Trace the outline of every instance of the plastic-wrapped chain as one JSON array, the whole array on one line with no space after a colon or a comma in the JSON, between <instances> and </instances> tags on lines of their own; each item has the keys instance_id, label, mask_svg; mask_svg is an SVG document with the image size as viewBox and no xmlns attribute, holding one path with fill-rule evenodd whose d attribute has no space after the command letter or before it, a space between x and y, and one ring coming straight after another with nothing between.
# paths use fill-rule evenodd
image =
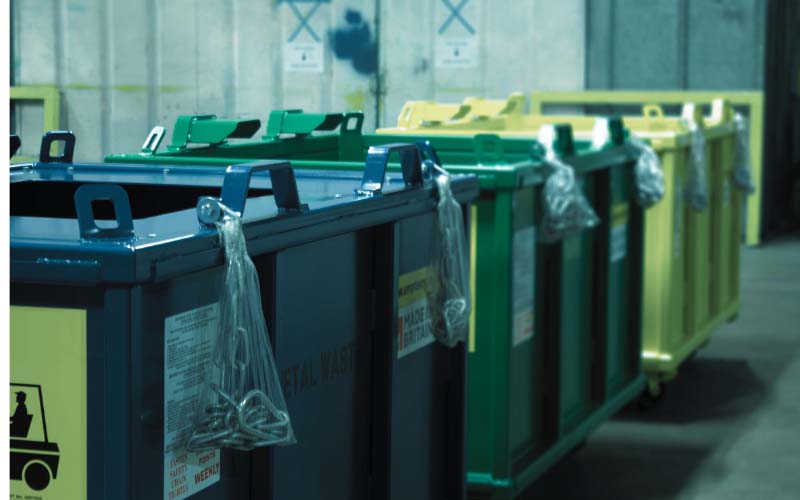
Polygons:
<instances>
[{"instance_id":1,"label":"plastic-wrapped chain","mask_svg":"<svg viewBox=\"0 0 800 500\"><path fill-rule=\"evenodd\" d=\"M555 130L551 125L540 128L539 137L539 142L544 146L546 153L545 161L552 171L545 183L543 191L543 213L541 225L541 234L544 241L553 242L576 233L586 228L594 227L600 222L598 217L581 190L576 178L574 169L560 160L556 155L553 148L553 143L555 139Z\"/></svg>"},{"instance_id":2,"label":"plastic-wrapped chain","mask_svg":"<svg viewBox=\"0 0 800 500\"><path fill-rule=\"evenodd\" d=\"M691 160L689 163L689 169L687 181L685 188L685 200L690 207L697 211L702 211L706 209L708 205L708 188L706 176L705 145L706 144L705 137L701 128L694 120L683 120L690 130L692 135L691 152Z\"/></svg>"},{"instance_id":3,"label":"plastic-wrapped chain","mask_svg":"<svg viewBox=\"0 0 800 500\"><path fill-rule=\"evenodd\" d=\"M750 160L749 137L747 122L746 118L739 113L734 114L734 122L736 130L736 138L734 162L734 166L732 174L732 181L735 187L747 194L753 194L755 190L752 180Z\"/></svg>"},{"instance_id":4,"label":"plastic-wrapped chain","mask_svg":"<svg viewBox=\"0 0 800 500\"><path fill-rule=\"evenodd\" d=\"M665 184L664 173L658 156L650 145L637 137L631 136L629 141L639 152L635 168L635 173L637 192L637 200L640 205L645 208L653 206L663 199L665 192Z\"/></svg>"},{"instance_id":5,"label":"plastic-wrapped chain","mask_svg":"<svg viewBox=\"0 0 800 500\"><path fill-rule=\"evenodd\" d=\"M469 263L462 208L452 194L450 183L450 175L443 169L426 160L426 167L432 170L438 193L437 211L439 232L435 239L437 243L434 252L440 287L431 305L434 322L434 334L441 343L451 347L467 339L470 313L469 292Z\"/></svg>"},{"instance_id":6,"label":"plastic-wrapped chain","mask_svg":"<svg viewBox=\"0 0 800 500\"><path fill-rule=\"evenodd\" d=\"M220 321L211 362L207 364L204 375L205 381L195 413L194 425L186 447L190 451L201 451L226 447L245 450L274 445L286 445L296 442L282 391L263 316L257 271L248 254L240 216L219 203L223 216L216 224L220 239L225 248L226 271L222 297L220 301Z\"/></svg>"},{"instance_id":7,"label":"plastic-wrapped chain","mask_svg":"<svg viewBox=\"0 0 800 500\"><path fill-rule=\"evenodd\" d=\"M639 153L635 167L635 174L637 201L643 207L647 208L657 204L665 195L665 183L663 170L659 158L651 146L636 136L630 136L629 143L637 149ZM592 133L592 147L597 148L602 148L609 142L610 136L608 119L598 118L595 123Z\"/></svg>"}]
</instances>

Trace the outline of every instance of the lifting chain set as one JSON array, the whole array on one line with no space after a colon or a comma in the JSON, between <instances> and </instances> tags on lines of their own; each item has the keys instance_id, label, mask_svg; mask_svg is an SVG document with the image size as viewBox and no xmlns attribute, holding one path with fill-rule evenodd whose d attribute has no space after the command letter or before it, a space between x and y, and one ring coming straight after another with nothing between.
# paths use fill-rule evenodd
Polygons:
<instances>
[{"instance_id":1,"label":"lifting chain set","mask_svg":"<svg viewBox=\"0 0 800 500\"><path fill-rule=\"evenodd\" d=\"M202 219L207 219L210 212L221 215L215 223L225 254L225 278L220 306L221 316L211 362L206 366L205 381L195 413L194 425L186 446L188 451L202 451L223 448L250 450L260 447L292 444L296 442L277 371L262 310L257 271L247 252L241 216L216 200L205 197L197 207ZM436 183L437 201L437 230L434 236L434 254L435 285L430 289L434 336L443 344L451 347L467 338L470 311L468 257L462 209L451 192L449 173L427 160L426 165Z\"/></svg>"},{"instance_id":2,"label":"lifting chain set","mask_svg":"<svg viewBox=\"0 0 800 500\"><path fill-rule=\"evenodd\" d=\"M248 254L240 215L219 203L223 215L216 225L225 253L225 279L220 306L221 315L212 360L206 367L206 379L195 414L194 426L186 447L190 451L203 451L224 447L245 450L266 446L294 444L295 438L279 380L262 310L259 282L256 268Z\"/></svg>"}]
</instances>

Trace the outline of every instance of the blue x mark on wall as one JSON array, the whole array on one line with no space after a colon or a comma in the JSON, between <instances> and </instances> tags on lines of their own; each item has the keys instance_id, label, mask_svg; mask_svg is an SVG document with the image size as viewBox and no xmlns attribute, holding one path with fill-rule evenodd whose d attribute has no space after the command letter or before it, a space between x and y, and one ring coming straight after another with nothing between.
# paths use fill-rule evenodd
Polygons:
<instances>
[{"instance_id":1,"label":"blue x mark on wall","mask_svg":"<svg viewBox=\"0 0 800 500\"><path fill-rule=\"evenodd\" d=\"M449 28L453 21L457 21L471 34L475 34L475 30L463 16L461 12L467 4L469 0L461 0L458 5L453 5L450 0L442 0L442 3L450 10L450 14L440 28L438 32L440 35L445 33L445 31Z\"/></svg>"},{"instance_id":2,"label":"blue x mark on wall","mask_svg":"<svg viewBox=\"0 0 800 500\"><path fill-rule=\"evenodd\" d=\"M319 8L322 3L330 3L331 0L279 0L279 3L287 3L299 22L297 27L288 38L288 42L293 42L303 31L307 32L315 42L320 42L321 40L310 24L310 20ZM297 4L300 3L310 3L314 5L304 14L301 11Z\"/></svg>"}]
</instances>

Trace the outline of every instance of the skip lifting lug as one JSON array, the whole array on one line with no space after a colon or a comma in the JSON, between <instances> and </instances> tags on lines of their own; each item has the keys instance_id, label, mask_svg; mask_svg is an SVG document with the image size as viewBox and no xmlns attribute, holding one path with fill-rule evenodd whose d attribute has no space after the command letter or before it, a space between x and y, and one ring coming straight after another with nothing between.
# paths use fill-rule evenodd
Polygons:
<instances>
[{"instance_id":1,"label":"skip lifting lug","mask_svg":"<svg viewBox=\"0 0 800 500\"><path fill-rule=\"evenodd\" d=\"M252 163L232 165L227 168L221 192L220 199L206 196L199 199L197 206L197 214L199 222L205 226L213 225L218 221L229 211L234 213L241 217L243 215L250 185L253 174L260 172L268 172L271 180L274 199L280 214L299 214L308 210L308 205L300 201L295 178L290 162L277 160L266 160Z\"/></svg>"}]
</instances>

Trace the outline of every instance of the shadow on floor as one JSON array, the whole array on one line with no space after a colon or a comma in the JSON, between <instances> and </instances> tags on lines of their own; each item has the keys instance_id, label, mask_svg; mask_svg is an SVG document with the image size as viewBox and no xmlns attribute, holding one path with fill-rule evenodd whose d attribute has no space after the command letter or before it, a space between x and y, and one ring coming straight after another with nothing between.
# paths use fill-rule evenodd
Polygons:
<instances>
[{"instance_id":1,"label":"shadow on floor","mask_svg":"<svg viewBox=\"0 0 800 500\"><path fill-rule=\"evenodd\" d=\"M661 444L645 443L633 437L627 440L623 438L612 440L594 441L580 452L563 460L543 476L520 498L529 500L538 499L557 500L584 499L612 499L616 500L671 499L676 497L699 465L711 452L713 448L692 448L677 442L673 447Z\"/></svg>"},{"instance_id":2,"label":"shadow on floor","mask_svg":"<svg viewBox=\"0 0 800 500\"><path fill-rule=\"evenodd\" d=\"M669 499L677 497L689 481L695 470L725 437L719 434L706 435L707 439L695 441L643 440L641 424L669 425L689 433L700 431L692 426L710 422L714 424L745 418L759 408L768 397L769 387L760 378L747 360L705 357L701 355L683 365L678 376L668 384L663 400L654 408L643 410L632 404L617 416L614 431L590 440L589 445L572 455L566 457L537 481L521 498L528 499L661 499ZM630 426L631 432L626 432L626 426Z\"/></svg>"},{"instance_id":3,"label":"shadow on floor","mask_svg":"<svg viewBox=\"0 0 800 500\"><path fill-rule=\"evenodd\" d=\"M748 361L741 359L729 359L698 357L682 365L677 377L665 385L665 394L655 407L648 410L641 410L633 404L618 415L619 419L651 422L688 423L710 420L718 421L742 417L755 411L768 395L768 387L757 375Z\"/></svg>"},{"instance_id":4,"label":"shadow on floor","mask_svg":"<svg viewBox=\"0 0 800 500\"><path fill-rule=\"evenodd\" d=\"M708 347L682 366L676 378L668 384L664 398L658 406L648 411L628 408L613 421L603 425L592 435L584 448L565 458L545 474L520 499L609 499L619 500L720 498L796 498L796 453L778 453L775 443L797 443L794 383L800 386L800 380L787 380L787 375L796 378L800 347L797 325L800 321L800 243L796 238L787 242L775 242L762 248L743 250L742 295L742 314L737 322L721 327ZM779 422L780 426L758 426L759 422Z\"/></svg>"}]
</instances>

